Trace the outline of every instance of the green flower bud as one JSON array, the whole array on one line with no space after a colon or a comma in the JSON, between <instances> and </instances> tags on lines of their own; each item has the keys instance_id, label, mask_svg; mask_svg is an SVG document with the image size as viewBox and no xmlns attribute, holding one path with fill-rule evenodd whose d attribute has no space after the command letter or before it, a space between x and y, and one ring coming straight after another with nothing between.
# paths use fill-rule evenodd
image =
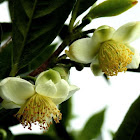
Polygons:
<instances>
[{"instance_id":1,"label":"green flower bud","mask_svg":"<svg viewBox=\"0 0 140 140\"><path fill-rule=\"evenodd\" d=\"M103 2L96 6L93 6L89 12L85 17L84 20L87 19L93 19L101 17L106 17L115 16L120 14L126 11L131 8L139 2L136 0L107 0Z\"/></svg>"}]
</instances>

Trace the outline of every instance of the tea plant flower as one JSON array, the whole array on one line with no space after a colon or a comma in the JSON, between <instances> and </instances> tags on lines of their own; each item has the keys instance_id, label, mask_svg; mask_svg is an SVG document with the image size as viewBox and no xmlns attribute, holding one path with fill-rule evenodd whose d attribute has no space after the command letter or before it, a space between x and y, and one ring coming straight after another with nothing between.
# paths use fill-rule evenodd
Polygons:
<instances>
[{"instance_id":1,"label":"tea plant flower","mask_svg":"<svg viewBox=\"0 0 140 140\"><path fill-rule=\"evenodd\" d=\"M50 70L43 72L38 76L34 85L27 81L18 77L9 77L2 80L0 84L0 95L3 100L1 105L5 108L8 109L16 108L20 108L20 109L15 116L16 116L24 127L28 126L28 129L32 129L32 123L36 124L37 123L38 123L41 129L48 129L51 123L52 123L52 118L58 124L60 119L61 121L62 115L57 107L57 105L62 103L64 101L71 97L79 88L73 85L69 85L67 81L61 78L61 76L57 71L50 69Z\"/></svg>"},{"instance_id":2,"label":"tea plant flower","mask_svg":"<svg viewBox=\"0 0 140 140\"><path fill-rule=\"evenodd\" d=\"M94 74L95 75L100 75L104 73L109 76L113 76L118 74L118 72L126 71L128 67L129 68L138 68L140 62L140 58L139 54L136 50L136 49L131 46L130 47L130 43L140 37L140 22L132 22L126 24L122 26L118 29L116 30L113 28L105 25L98 28L97 28L93 34L92 38L86 38L80 39L71 44L71 45L68 52L66 49L66 53L68 57L72 60L81 63L88 64L86 63L91 63L90 67Z\"/></svg>"}]
</instances>

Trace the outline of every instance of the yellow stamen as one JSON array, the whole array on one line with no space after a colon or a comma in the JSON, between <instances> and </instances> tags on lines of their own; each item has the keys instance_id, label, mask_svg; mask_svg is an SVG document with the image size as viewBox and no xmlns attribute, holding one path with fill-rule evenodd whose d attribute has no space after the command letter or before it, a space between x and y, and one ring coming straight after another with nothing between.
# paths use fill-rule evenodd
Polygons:
<instances>
[{"instance_id":1,"label":"yellow stamen","mask_svg":"<svg viewBox=\"0 0 140 140\"><path fill-rule=\"evenodd\" d=\"M134 53L126 46L122 43L111 40L107 41L101 44L101 46L99 52L99 60L100 66L102 70L105 74L109 76L113 76L118 74L118 72L122 72L123 71L125 72L127 70L126 66L131 63L132 59L132 55L134 55Z\"/></svg>"},{"instance_id":2,"label":"yellow stamen","mask_svg":"<svg viewBox=\"0 0 140 140\"><path fill-rule=\"evenodd\" d=\"M52 124L52 117L56 123L59 123L59 119L60 120L62 119L62 115L55 104L52 101L49 97L43 96L39 94L36 93L29 99L28 100L20 109L16 115L16 116L24 127L28 126L28 129L32 130L32 123L34 123L36 125L38 123L40 127L40 129L44 129L45 130L49 128L50 124Z\"/></svg>"}]
</instances>

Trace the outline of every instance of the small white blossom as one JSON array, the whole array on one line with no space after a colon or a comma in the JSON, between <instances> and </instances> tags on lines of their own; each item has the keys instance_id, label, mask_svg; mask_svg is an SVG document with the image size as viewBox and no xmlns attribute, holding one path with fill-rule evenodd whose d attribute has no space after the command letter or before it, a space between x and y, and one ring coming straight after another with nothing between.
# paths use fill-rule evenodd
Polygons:
<instances>
[{"instance_id":1,"label":"small white blossom","mask_svg":"<svg viewBox=\"0 0 140 140\"><path fill-rule=\"evenodd\" d=\"M72 60L81 63L88 64L86 63L91 63L90 67L94 75L100 75L104 73L109 76L117 75L119 71L120 72L125 71L129 68L138 68L140 62L140 58L139 54L136 50L136 49L131 46L130 47L130 43L140 37L140 22L132 22L126 24L122 26L117 30L115 32L115 29L111 27L107 26L102 26L96 29L94 33L93 34L92 38L86 38L80 39L71 44L71 45L68 52L66 49L66 53L68 57Z\"/></svg>"},{"instance_id":2,"label":"small white blossom","mask_svg":"<svg viewBox=\"0 0 140 140\"><path fill-rule=\"evenodd\" d=\"M41 129L48 129L48 128L52 122L52 117L57 124L61 119L62 115L57 107L57 105L61 103L71 97L79 88L73 85L69 85L67 81L61 78L60 74L56 71L51 69L50 70L43 72L37 77L35 85L34 85L27 81L18 77L9 77L2 80L0 84L0 95L3 100L1 105L5 108L8 109L16 108L20 108L20 109L15 116L16 116L24 127L28 126L29 130L30 129L33 122L35 124L38 123Z\"/></svg>"}]
</instances>

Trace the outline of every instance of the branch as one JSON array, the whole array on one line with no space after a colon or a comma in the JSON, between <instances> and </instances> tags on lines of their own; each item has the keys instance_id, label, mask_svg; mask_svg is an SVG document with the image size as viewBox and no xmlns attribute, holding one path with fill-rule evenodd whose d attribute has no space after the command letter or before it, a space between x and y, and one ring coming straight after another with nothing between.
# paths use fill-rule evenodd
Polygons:
<instances>
[{"instance_id":1,"label":"branch","mask_svg":"<svg viewBox=\"0 0 140 140\"><path fill-rule=\"evenodd\" d=\"M48 68L49 65L49 67L54 65L56 61L57 58L60 54L65 48L66 46L70 45L73 41L78 39L81 38L85 37L85 34L89 33L96 31L93 29L90 30L82 32L78 32L78 31L72 34L73 35L68 35L66 38L54 53L41 65L35 70L28 75L30 76L34 76L32 77L36 76Z\"/></svg>"}]
</instances>

